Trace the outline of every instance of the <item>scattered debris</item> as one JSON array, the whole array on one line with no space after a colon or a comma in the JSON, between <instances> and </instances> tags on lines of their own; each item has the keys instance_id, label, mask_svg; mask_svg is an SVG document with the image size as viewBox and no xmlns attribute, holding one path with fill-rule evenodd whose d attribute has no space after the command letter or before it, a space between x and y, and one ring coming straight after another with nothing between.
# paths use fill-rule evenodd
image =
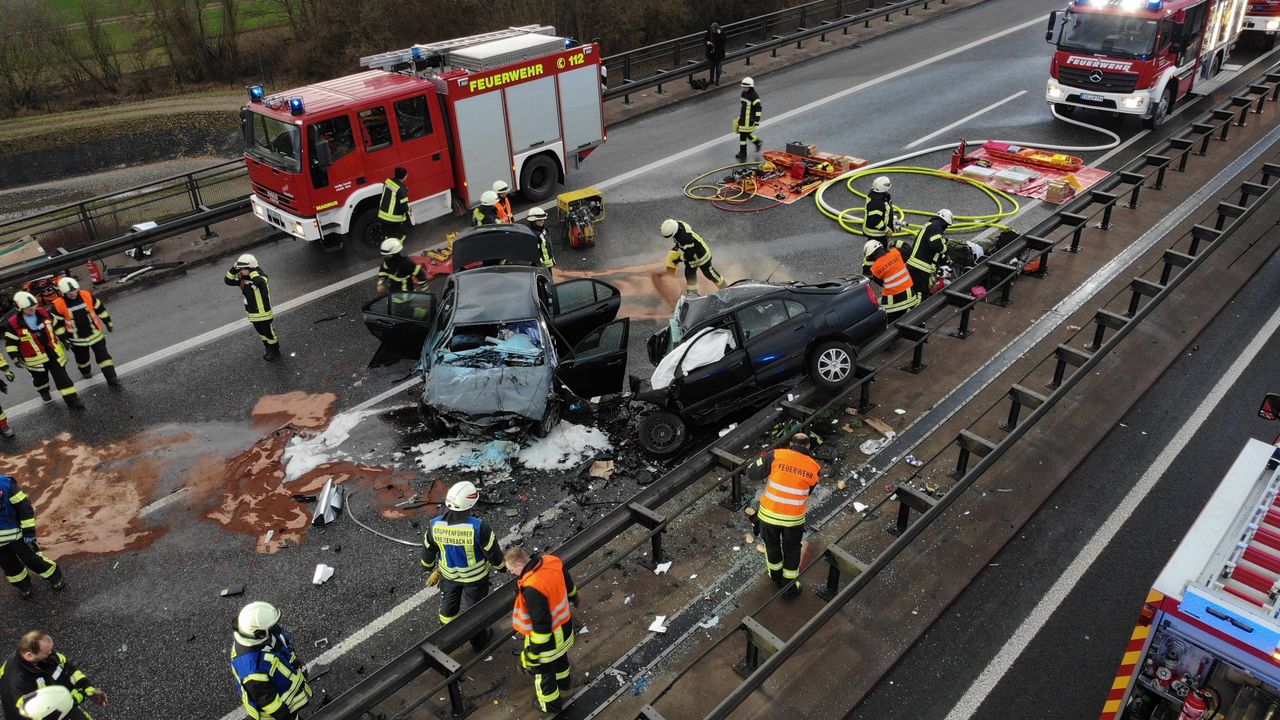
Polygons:
<instances>
[{"instance_id":1,"label":"scattered debris","mask_svg":"<svg viewBox=\"0 0 1280 720\"><path fill-rule=\"evenodd\" d=\"M577 630L577 634L582 635L589 634L589 629L586 625L582 625L580 629Z\"/></svg>"},{"instance_id":2,"label":"scattered debris","mask_svg":"<svg viewBox=\"0 0 1280 720\"><path fill-rule=\"evenodd\" d=\"M755 542L755 538L753 532L748 532L744 534L744 540L746 544L751 544Z\"/></svg>"},{"instance_id":3,"label":"scattered debris","mask_svg":"<svg viewBox=\"0 0 1280 720\"><path fill-rule=\"evenodd\" d=\"M853 506L856 512L861 513L865 512L869 506L860 502L853 502Z\"/></svg>"},{"instance_id":4,"label":"scattered debris","mask_svg":"<svg viewBox=\"0 0 1280 720\"><path fill-rule=\"evenodd\" d=\"M854 428L848 423L844 424L846 425L841 426L841 430L846 433L850 433L854 432Z\"/></svg>"},{"instance_id":5,"label":"scattered debris","mask_svg":"<svg viewBox=\"0 0 1280 720\"><path fill-rule=\"evenodd\" d=\"M317 500L317 496L313 494L296 494L291 496L295 502L306 503L314 502Z\"/></svg>"},{"instance_id":6,"label":"scattered debris","mask_svg":"<svg viewBox=\"0 0 1280 720\"><path fill-rule=\"evenodd\" d=\"M714 615L709 618L699 623L698 622L698 626L704 629L710 629L716 627L719 623L719 617Z\"/></svg>"},{"instance_id":7,"label":"scattered debris","mask_svg":"<svg viewBox=\"0 0 1280 720\"><path fill-rule=\"evenodd\" d=\"M1073 331L1071 332L1077 331L1081 329L1081 326L1075 325L1070 325L1070 324L1066 326L1067 331Z\"/></svg>"},{"instance_id":8,"label":"scattered debris","mask_svg":"<svg viewBox=\"0 0 1280 720\"><path fill-rule=\"evenodd\" d=\"M315 641L314 644L315 648L324 649L329 646L329 641L327 637L323 637Z\"/></svg>"},{"instance_id":9,"label":"scattered debris","mask_svg":"<svg viewBox=\"0 0 1280 720\"><path fill-rule=\"evenodd\" d=\"M333 568L322 563L316 566L315 572L313 578L313 584L318 585L322 584L329 580L334 575L334 568Z\"/></svg>"},{"instance_id":10,"label":"scattered debris","mask_svg":"<svg viewBox=\"0 0 1280 720\"><path fill-rule=\"evenodd\" d=\"M896 431L886 423L878 419L868 416L864 418L865 423L877 431L887 439L891 440L896 437Z\"/></svg>"},{"instance_id":11,"label":"scattered debris","mask_svg":"<svg viewBox=\"0 0 1280 720\"><path fill-rule=\"evenodd\" d=\"M994 492L1004 493L1008 493L1013 492L1013 488L998 488L994 490L996 491Z\"/></svg>"},{"instance_id":12,"label":"scattered debris","mask_svg":"<svg viewBox=\"0 0 1280 720\"><path fill-rule=\"evenodd\" d=\"M895 414L898 415L904 415L908 412L904 409L899 408L894 410Z\"/></svg>"},{"instance_id":13,"label":"scattered debris","mask_svg":"<svg viewBox=\"0 0 1280 720\"><path fill-rule=\"evenodd\" d=\"M310 666L307 670L307 680L312 681L328 673L331 669L329 665L316 663ZM324 642L327 644L327 638L323 638Z\"/></svg>"},{"instance_id":14,"label":"scattered debris","mask_svg":"<svg viewBox=\"0 0 1280 720\"><path fill-rule=\"evenodd\" d=\"M610 480L615 468L615 462L612 460L600 460L592 463L589 469L588 473L590 477L605 480Z\"/></svg>"},{"instance_id":15,"label":"scattered debris","mask_svg":"<svg viewBox=\"0 0 1280 720\"><path fill-rule=\"evenodd\" d=\"M762 543L758 543L756 546L756 550L760 553L765 554L767 550L766 546Z\"/></svg>"},{"instance_id":16,"label":"scattered debris","mask_svg":"<svg viewBox=\"0 0 1280 720\"><path fill-rule=\"evenodd\" d=\"M233 597L242 595L245 592L246 586L242 584L227 587L221 590L220 595L222 597Z\"/></svg>"},{"instance_id":17,"label":"scattered debris","mask_svg":"<svg viewBox=\"0 0 1280 720\"><path fill-rule=\"evenodd\" d=\"M648 628L649 631L661 633L665 633L668 629L665 623L667 616L665 615L657 615L654 621Z\"/></svg>"},{"instance_id":18,"label":"scattered debris","mask_svg":"<svg viewBox=\"0 0 1280 720\"><path fill-rule=\"evenodd\" d=\"M335 522L338 511L343 507L344 491L342 486L334 483L331 477L326 483L318 499L312 522L312 526L322 526Z\"/></svg>"},{"instance_id":19,"label":"scattered debris","mask_svg":"<svg viewBox=\"0 0 1280 720\"><path fill-rule=\"evenodd\" d=\"M737 423L733 423L728 426L724 428L719 431L718 437L724 437L734 430L737 426Z\"/></svg>"},{"instance_id":20,"label":"scattered debris","mask_svg":"<svg viewBox=\"0 0 1280 720\"><path fill-rule=\"evenodd\" d=\"M697 578L698 576L699 575L695 573L695 574L690 575L689 579L692 580Z\"/></svg>"},{"instance_id":21,"label":"scattered debris","mask_svg":"<svg viewBox=\"0 0 1280 720\"><path fill-rule=\"evenodd\" d=\"M428 505L433 503L421 498L420 494L414 493L409 499L395 504L395 507L399 509L414 509Z\"/></svg>"},{"instance_id":22,"label":"scattered debris","mask_svg":"<svg viewBox=\"0 0 1280 720\"><path fill-rule=\"evenodd\" d=\"M637 696L647 688L649 684L648 678L643 676L635 679L630 695L634 697Z\"/></svg>"},{"instance_id":23,"label":"scattered debris","mask_svg":"<svg viewBox=\"0 0 1280 720\"><path fill-rule=\"evenodd\" d=\"M633 597L634 596L628 595L624 597L624 602L623 600L624 605L629 605L632 601Z\"/></svg>"},{"instance_id":24,"label":"scattered debris","mask_svg":"<svg viewBox=\"0 0 1280 720\"><path fill-rule=\"evenodd\" d=\"M913 455L909 455L904 458L904 460L907 464L913 467L920 467L924 465L924 462L919 460Z\"/></svg>"},{"instance_id":25,"label":"scattered debris","mask_svg":"<svg viewBox=\"0 0 1280 720\"><path fill-rule=\"evenodd\" d=\"M270 543L274 537L275 531L274 529L268 531L264 539L264 543Z\"/></svg>"},{"instance_id":26,"label":"scattered debris","mask_svg":"<svg viewBox=\"0 0 1280 720\"><path fill-rule=\"evenodd\" d=\"M655 575L661 575L669 571L674 561L668 561L656 565L653 571Z\"/></svg>"},{"instance_id":27,"label":"scattered debris","mask_svg":"<svg viewBox=\"0 0 1280 720\"><path fill-rule=\"evenodd\" d=\"M352 431L363 419L384 412L384 409L366 409L352 412L340 413L334 417L324 431L314 436L297 435L291 438L283 453L281 460L285 467L285 482L296 480L317 467L333 461L342 455L334 451L348 440Z\"/></svg>"},{"instance_id":28,"label":"scattered debris","mask_svg":"<svg viewBox=\"0 0 1280 720\"><path fill-rule=\"evenodd\" d=\"M734 545L736 546L732 546L732 551L736 551L735 552L740 551L740 546Z\"/></svg>"},{"instance_id":29,"label":"scattered debris","mask_svg":"<svg viewBox=\"0 0 1280 720\"><path fill-rule=\"evenodd\" d=\"M519 515L520 511L515 508L508 508L504 510L506 517L515 517Z\"/></svg>"},{"instance_id":30,"label":"scattered debris","mask_svg":"<svg viewBox=\"0 0 1280 720\"><path fill-rule=\"evenodd\" d=\"M893 438L885 437L880 439L871 439L864 442L859 446L859 451L868 456L874 455L889 445Z\"/></svg>"},{"instance_id":31,"label":"scattered debris","mask_svg":"<svg viewBox=\"0 0 1280 720\"><path fill-rule=\"evenodd\" d=\"M330 321L336 320L346 316L349 313L343 312L338 314L318 319L312 322L313 324L317 324L325 322Z\"/></svg>"}]
</instances>

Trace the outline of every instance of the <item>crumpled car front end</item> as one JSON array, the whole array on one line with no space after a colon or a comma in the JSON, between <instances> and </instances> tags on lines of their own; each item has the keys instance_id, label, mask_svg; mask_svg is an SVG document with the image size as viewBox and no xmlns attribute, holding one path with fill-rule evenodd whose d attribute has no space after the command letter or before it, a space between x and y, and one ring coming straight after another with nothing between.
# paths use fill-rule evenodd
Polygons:
<instances>
[{"instance_id":1,"label":"crumpled car front end","mask_svg":"<svg viewBox=\"0 0 1280 720\"><path fill-rule=\"evenodd\" d=\"M442 350L426 377L423 401L445 425L464 434L490 436L521 436L529 427L542 421L553 389L554 369L547 361L546 354L530 336L520 333L501 333L508 336L501 340L487 335L482 342L463 342L464 350Z\"/></svg>"}]
</instances>

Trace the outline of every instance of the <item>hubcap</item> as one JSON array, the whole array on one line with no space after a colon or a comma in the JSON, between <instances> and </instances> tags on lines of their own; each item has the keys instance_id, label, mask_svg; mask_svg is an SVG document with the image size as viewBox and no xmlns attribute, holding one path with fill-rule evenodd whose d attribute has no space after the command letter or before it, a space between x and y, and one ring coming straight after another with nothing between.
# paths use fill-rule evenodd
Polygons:
<instances>
[{"instance_id":1,"label":"hubcap","mask_svg":"<svg viewBox=\"0 0 1280 720\"><path fill-rule=\"evenodd\" d=\"M673 439L675 435L674 428L670 422L659 422L650 427L650 439L653 444L660 447L668 445Z\"/></svg>"},{"instance_id":2,"label":"hubcap","mask_svg":"<svg viewBox=\"0 0 1280 720\"><path fill-rule=\"evenodd\" d=\"M818 370L821 377L827 382L841 382L847 377L852 366L851 359L846 351L836 348L832 348L823 352L819 357Z\"/></svg>"}]
</instances>

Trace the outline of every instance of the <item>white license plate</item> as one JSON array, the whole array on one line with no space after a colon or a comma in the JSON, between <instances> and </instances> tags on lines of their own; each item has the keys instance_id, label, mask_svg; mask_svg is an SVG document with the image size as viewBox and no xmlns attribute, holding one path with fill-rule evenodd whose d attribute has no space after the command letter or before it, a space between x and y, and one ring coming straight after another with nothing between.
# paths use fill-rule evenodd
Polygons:
<instances>
[{"instance_id":1,"label":"white license plate","mask_svg":"<svg viewBox=\"0 0 1280 720\"><path fill-rule=\"evenodd\" d=\"M1081 93L1080 98L1085 101L1097 102L1101 102L1105 99L1100 95L1093 94L1087 93Z\"/></svg>"},{"instance_id":2,"label":"white license plate","mask_svg":"<svg viewBox=\"0 0 1280 720\"><path fill-rule=\"evenodd\" d=\"M285 226L284 224L282 216L275 212L268 210L268 217L271 222L281 227Z\"/></svg>"}]
</instances>

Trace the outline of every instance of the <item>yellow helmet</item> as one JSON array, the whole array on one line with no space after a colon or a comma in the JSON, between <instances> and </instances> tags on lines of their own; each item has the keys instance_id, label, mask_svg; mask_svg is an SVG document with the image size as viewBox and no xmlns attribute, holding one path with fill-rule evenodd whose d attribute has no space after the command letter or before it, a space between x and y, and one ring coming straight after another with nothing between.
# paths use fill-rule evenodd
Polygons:
<instances>
[{"instance_id":1,"label":"yellow helmet","mask_svg":"<svg viewBox=\"0 0 1280 720\"><path fill-rule=\"evenodd\" d=\"M834 172L834 168L831 163L827 162L823 162L818 165L816 169L822 172Z\"/></svg>"}]
</instances>

